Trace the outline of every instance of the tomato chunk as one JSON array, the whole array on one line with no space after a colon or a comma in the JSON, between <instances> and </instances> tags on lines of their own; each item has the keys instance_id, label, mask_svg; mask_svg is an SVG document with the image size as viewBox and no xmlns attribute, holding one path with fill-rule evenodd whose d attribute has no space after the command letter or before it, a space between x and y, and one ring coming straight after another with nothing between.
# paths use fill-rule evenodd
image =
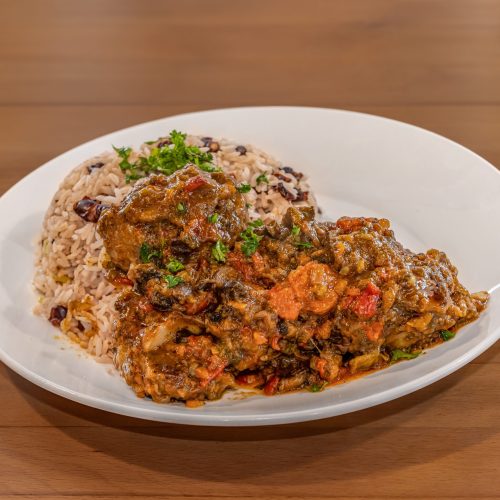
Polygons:
<instances>
[{"instance_id":1,"label":"tomato chunk","mask_svg":"<svg viewBox=\"0 0 500 500\"><path fill-rule=\"evenodd\" d=\"M367 338L372 341L377 341L379 338L383 330L383 324L380 322L376 322L369 324L364 328Z\"/></svg>"},{"instance_id":2,"label":"tomato chunk","mask_svg":"<svg viewBox=\"0 0 500 500\"><path fill-rule=\"evenodd\" d=\"M202 177L200 176L196 176L191 178L186 182L184 189L187 192L192 192L207 184L207 181Z\"/></svg>"},{"instance_id":3,"label":"tomato chunk","mask_svg":"<svg viewBox=\"0 0 500 500\"><path fill-rule=\"evenodd\" d=\"M376 285L369 283L362 291L360 295L356 297L354 301L350 305L350 309L356 314L360 317L365 319L369 319L375 315L378 303L380 299L380 289Z\"/></svg>"},{"instance_id":4,"label":"tomato chunk","mask_svg":"<svg viewBox=\"0 0 500 500\"><path fill-rule=\"evenodd\" d=\"M288 320L296 320L301 311L317 314L325 314L334 308L338 299L338 294L335 287L338 282L338 276L325 264L310 261L306 264L297 268L288 275L287 279L273 287L268 293L268 298L271 308L282 318Z\"/></svg>"},{"instance_id":5,"label":"tomato chunk","mask_svg":"<svg viewBox=\"0 0 500 500\"><path fill-rule=\"evenodd\" d=\"M264 388L264 394L268 396L270 396L276 393L278 389L280 378L276 376L272 376L266 384Z\"/></svg>"}]
</instances>

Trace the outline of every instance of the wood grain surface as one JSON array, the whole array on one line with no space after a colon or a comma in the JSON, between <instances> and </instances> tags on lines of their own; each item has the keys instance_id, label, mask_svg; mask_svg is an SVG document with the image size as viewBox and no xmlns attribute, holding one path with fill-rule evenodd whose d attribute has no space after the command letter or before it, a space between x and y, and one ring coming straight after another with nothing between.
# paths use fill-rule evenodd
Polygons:
<instances>
[{"instance_id":1,"label":"wood grain surface","mask_svg":"<svg viewBox=\"0 0 500 500\"><path fill-rule=\"evenodd\" d=\"M45 161L91 138L139 122L183 112L229 106L279 104L337 107L373 113L410 122L452 138L500 166L500 2L495 0L307 0L234 1L71 0L0 0L0 193ZM268 428L205 428L159 424L117 416L75 404L37 388L0 364L0 500L28 498L83 499L136 498L150 497L204 499L211 498L500 498L500 348L498 344L475 361L440 382L400 399L375 408L327 420Z\"/></svg>"}]
</instances>

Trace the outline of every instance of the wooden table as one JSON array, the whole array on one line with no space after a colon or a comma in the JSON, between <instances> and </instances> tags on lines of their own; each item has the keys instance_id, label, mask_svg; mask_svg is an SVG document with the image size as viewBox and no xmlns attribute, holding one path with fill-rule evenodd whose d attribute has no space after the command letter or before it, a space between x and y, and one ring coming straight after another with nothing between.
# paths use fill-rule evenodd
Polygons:
<instances>
[{"instance_id":1,"label":"wooden table","mask_svg":"<svg viewBox=\"0 0 500 500\"><path fill-rule=\"evenodd\" d=\"M310 105L360 110L407 121L449 136L500 166L500 2L493 0L236 1L33 0L0 1L0 193L50 158L91 138L122 127L176 113L227 106L278 104ZM83 407L39 389L1 365L0 369L0 499L40 498L75 499L157 496L172 498L455 498L497 498L500 493L500 348L498 344L475 361L444 380L402 399L366 411L321 421L269 428L209 429L143 422Z\"/></svg>"}]
</instances>

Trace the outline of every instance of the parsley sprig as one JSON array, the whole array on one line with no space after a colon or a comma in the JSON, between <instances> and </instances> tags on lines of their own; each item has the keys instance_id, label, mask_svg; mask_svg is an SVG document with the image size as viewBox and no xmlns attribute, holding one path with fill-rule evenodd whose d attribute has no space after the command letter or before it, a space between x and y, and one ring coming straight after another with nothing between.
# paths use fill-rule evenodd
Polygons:
<instances>
[{"instance_id":1,"label":"parsley sprig","mask_svg":"<svg viewBox=\"0 0 500 500\"><path fill-rule=\"evenodd\" d=\"M188 146L185 142L186 134L173 130L169 136L170 144L163 145L165 146L152 148L149 156L140 156L135 163L130 162L129 158L132 151L130 147L112 147L121 159L119 165L126 177L126 182L130 182L146 176L154 172L162 173L166 175L170 175L176 171L182 168L189 163L196 165L202 170L209 172L214 172L220 170L212 163L213 157L211 153L202 151L196 146Z\"/></svg>"},{"instance_id":2,"label":"parsley sprig","mask_svg":"<svg viewBox=\"0 0 500 500\"><path fill-rule=\"evenodd\" d=\"M218 262L224 263L226 259L226 256L229 251L228 247L220 240L218 240L212 248L211 253L212 253L212 257Z\"/></svg>"},{"instance_id":3,"label":"parsley sprig","mask_svg":"<svg viewBox=\"0 0 500 500\"><path fill-rule=\"evenodd\" d=\"M249 224L249 225L241 234L240 232L240 237L243 241L241 248L242 252L248 257L249 257L255 253L261 240L263 236L255 234L254 229L263 225L263 221L261 219L257 219Z\"/></svg>"},{"instance_id":4,"label":"parsley sprig","mask_svg":"<svg viewBox=\"0 0 500 500\"><path fill-rule=\"evenodd\" d=\"M237 188L237 190L241 193L248 193L251 189L251 188L250 184L246 183L241 183Z\"/></svg>"},{"instance_id":5,"label":"parsley sprig","mask_svg":"<svg viewBox=\"0 0 500 500\"><path fill-rule=\"evenodd\" d=\"M219 217L219 214L215 213L213 213L207 217L208 222L212 224L214 224L218 221Z\"/></svg>"},{"instance_id":6,"label":"parsley sprig","mask_svg":"<svg viewBox=\"0 0 500 500\"><path fill-rule=\"evenodd\" d=\"M152 247L148 244L145 242L141 244L139 251L139 257L141 262L144 263L148 263L152 261L152 259L161 257L160 251L159 250Z\"/></svg>"},{"instance_id":7,"label":"parsley sprig","mask_svg":"<svg viewBox=\"0 0 500 500\"><path fill-rule=\"evenodd\" d=\"M171 258L166 267L168 271L172 273L176 273L184 269L185 267L180 261L174 258Z\"/></svg>"},{"instance_id":8,"label":"parsley sprig","mask_svg":"<svg viewBox=\"0 0 500 500\"><path fill-rule=\"evenodd\" d=\"M455 333L448 330L444 330L440 331L440 333L441 338L445 341L448 341L455 337L456 334Z\"/></svg>"},{"instance_id":9,"label":"parsley sprig","mask_svg":"<svg viewBox=\"0 0 500 500\"><path fill-rule=\"evenodd\" d=\"M407 352L402 350L396 349L391 352L391 362L393 363L402 359L413 359L417 357L422 353L418 352Z\"/></svg>"},{"instance_id":10,"label":"parsley sprig","mask_svg":"<svg viewBox=\"0 0 500 500\"><path fill-rule=\"evenodd\" d=\"M168 288L172 288L178 285L183 282L183 279L179 276L168 275L164 275L163 278L167 283L168 284Z\"/></svg>"},{"instance_id":11,"label":"parsley sprig","mask_svg":"<svg viewBox=\"0 0 500 500\"><path fill-rule=\"evenodd\" d=\"M256 179L256 181L257 185L261 183L269 183L269 181L266 175L264 174L260 174Z\"/></svg>"}]
</instances>

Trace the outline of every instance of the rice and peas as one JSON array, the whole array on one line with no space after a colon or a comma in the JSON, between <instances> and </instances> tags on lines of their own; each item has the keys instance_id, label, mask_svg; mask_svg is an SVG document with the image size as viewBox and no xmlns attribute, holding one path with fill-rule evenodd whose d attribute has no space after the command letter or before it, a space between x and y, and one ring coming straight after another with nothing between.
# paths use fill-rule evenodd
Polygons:
<instances>
[{"instance_id":1,"label":"rice and peas","mask_svg":"<svg viewBox=\"0 0 500 500\"><path fill-rule=\"evenodd\" d=\"M211 159L208 168L217 168L232 176L246 201L250 217L268 222L280 220L290 206L316 205L304 176L255 147L209 137L186 135L173 131L169 136L143 144L137 151L130 148L115 148L115 152L107 152L86 161L72 170L60 185L47 211L37 248L34 285L40 296L34 312L48 319L71 339L96 358L98 362L111 362L111 349L113 345L113 323L115 319L114 303L117 295L113 286L106 281L101 263L104 253L103 244L96 230L95 222L102 207L119 204L132 188L136 180L147 172L128 167L140 164L143 158L153 159L166 148L174 151L180 141L189 147L193 145L196 158Z\"/></svg>"}]
</instances>

